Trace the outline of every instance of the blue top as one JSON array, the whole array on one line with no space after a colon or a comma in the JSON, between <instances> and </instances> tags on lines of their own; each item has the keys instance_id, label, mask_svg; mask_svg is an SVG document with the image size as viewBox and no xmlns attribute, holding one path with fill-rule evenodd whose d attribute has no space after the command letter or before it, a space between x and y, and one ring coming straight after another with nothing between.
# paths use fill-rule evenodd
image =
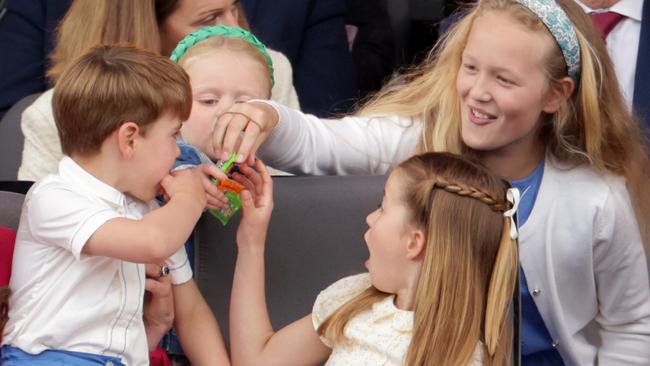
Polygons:
<instances>
[{"instance_id":1,"label":"blue top","mask_svg":"<svg viewBox=\"0 0 650 366\"><path fill-rule=\"evenodd\" d=\"M180 150L180 153L173 164L172 171L192 168L204 163L212 163L209 157L204 153L194 146L185 142L179 137L176 142ZM179 341L175 330L171 329L163 338L160 345L169 353L173 355L180 355L185 354ZM193 237L189 237L185 244L185 247L192 270L194 270L194 252Z\"/></svg>"},{"instance_id":2,"label":"blue top","mask_svg":"<svg viewBox=\"0 0 650 366\"><path fill-rule=\"evenodd\" d=\"M564 364L559 352L552 346L553 342L528 288L527 281L523 270L520 266L519 270L520 278L520 290L522 316L521 323L521 339L522 365L531 366L560 366ZM521 193L521 199L517 212L518 224L519 228L524 225L531 213L541 184L544 168L544 161L542 161L528 177L510 182L512 186L519 189Z\"/></svg>"}]
</instances>

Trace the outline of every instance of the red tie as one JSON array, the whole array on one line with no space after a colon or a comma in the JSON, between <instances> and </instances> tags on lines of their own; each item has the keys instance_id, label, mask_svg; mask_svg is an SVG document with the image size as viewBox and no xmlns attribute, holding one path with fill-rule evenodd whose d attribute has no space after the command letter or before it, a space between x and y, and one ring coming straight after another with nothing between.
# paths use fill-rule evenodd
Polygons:
<instances>
[{"instance_id":1,"label":"red tie","mask_svg":"<svg viewBox=\"0 0 650 366\"><path fill-rule=\"evenodd\" d=\"M625 16L617 13L607 11L609 12L591 13L590 15L595 26L603 38L604 40L610 32Z\"/></svg>"}]
</instances>

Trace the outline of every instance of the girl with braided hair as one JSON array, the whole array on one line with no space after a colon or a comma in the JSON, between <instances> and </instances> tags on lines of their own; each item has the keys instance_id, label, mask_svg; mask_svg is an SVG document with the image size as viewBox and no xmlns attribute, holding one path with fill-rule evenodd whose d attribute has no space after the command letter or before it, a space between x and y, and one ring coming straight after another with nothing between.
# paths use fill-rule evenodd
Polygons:
<instances>
[{"instance_id":1,"label":"girl with braided hair","mask_svg":"<svg viewBox=\"0 0 650 366\"><path fill-rule=\"evenodd\" d=\"M255 200L247 191L242 197L244 212L237 234L238 250L230 309L231 352L233 365L315 365L328 359L327 365L501 365L510 359L512 341L509 314L517 269L516 229L511 217L515 210L507 198L511 192L502 181L478 164L449 153L427 153L410 158L397 166L388 177L381 206L367 216L368 230L364 236L370 255L365 264L369 272L340 279L318 295L312 313L276 332L272 330L264 299L264 242L272 207L272 182L264 166L258 161L256 166L261 175L256 179Z\"/></svg>"}]
</instances>

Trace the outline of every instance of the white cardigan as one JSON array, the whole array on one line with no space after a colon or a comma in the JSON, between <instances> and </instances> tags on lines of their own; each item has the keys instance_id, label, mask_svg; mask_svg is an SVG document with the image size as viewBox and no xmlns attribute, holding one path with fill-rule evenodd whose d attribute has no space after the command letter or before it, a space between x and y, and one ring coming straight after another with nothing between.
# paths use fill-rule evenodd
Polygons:
<instances>
[{"instance_id":1,"label":"white cardigan","mask_svg":"<svg viewBox=\"0 0 650 366\"><path fill-rule=\"evenodd\" d=\"M646 260L637 224L623 178L611 175L601 175L586 166L569 169L547 160L540 189L531 215L520 230L520 259L534 300L556 346L567 365L650 365L650 290ZM294 173L321 174L358 174L385 173L392 164L403 160L413 153L422 130L419 122L394 116L378 118L347 117L342 120L322 120L269 102L278 110L280 121L267 141L259 151L259 156L269 164Z\"/></svg>"},{"instance_id":2,"label":"white cardigan","mask_svg":"<svg viewBox=\"0 0 650 366\"><path fill-rule=\"evenodd\" d=\"M24 137L24 144L21 165L18 171L18 179L35 181L47 175L56 173L59 162L63 156L60 145L60 141L54 120L52 108L52 102L53 88L44 93L38 98L23 112L21 120L21 127ZM272 99L296 109L300 108L296 91L293 85L292 68L290 63L286 56L279 52L269 49L269 54L273 62L275 71L275 84L272 89Z\"/></svg>"}]
</instances>

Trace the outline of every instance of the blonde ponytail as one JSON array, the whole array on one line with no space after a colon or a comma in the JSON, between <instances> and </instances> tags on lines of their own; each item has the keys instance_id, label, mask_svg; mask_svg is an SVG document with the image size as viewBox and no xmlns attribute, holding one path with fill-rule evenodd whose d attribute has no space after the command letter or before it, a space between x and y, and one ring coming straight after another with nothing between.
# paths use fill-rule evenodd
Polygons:
<instances>
[{"instance_id":1,"label":"blonde ponytail","mask_svg":"<svg viewBox=\"0 0 650 366\"><path fill-rule=\"evenodd\" d=\"M504 217L503 229L497 254L494 263L487 294L484 324L484 333L485 345L493 365L501 365L506 362L505 358L511 346L511 328L508 324L511 311L511 301L515 288L518 267L517 244L516 240L511 239L510 232L511 221L508 217Z\"/></svg>"}]
</instances>

